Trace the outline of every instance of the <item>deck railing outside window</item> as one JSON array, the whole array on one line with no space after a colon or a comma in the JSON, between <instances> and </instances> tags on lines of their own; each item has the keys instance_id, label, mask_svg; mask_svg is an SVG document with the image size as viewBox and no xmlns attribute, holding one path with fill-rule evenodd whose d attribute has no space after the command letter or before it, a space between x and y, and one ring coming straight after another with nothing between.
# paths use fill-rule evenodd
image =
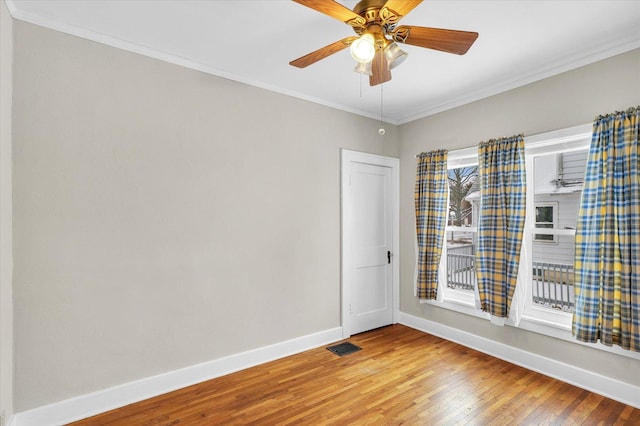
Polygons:
<instances>
[{"instance_id":1,"label":"deck railing outside window","mask_svg":"<svg viewBox=\"0 0 640 426\"><path fill-rule=\"evenodd\" d=\"M450 288L472 291L475 287L476 282L475 271L475 248L473 244L467 244L454 247L448 248L447 253L447 286Z\"/></svg>"},{"instance_id":2,"label":"deck railing outside window","mask_svg":"<svg viewBox=\"0 0 640 426\"><path fill-rule=\"evenodd\" d=\"M532 302L538 305L567 312L573 312L574 306L573 265L557 264L533 261ZM473 291L476 285L475 268L475 250L473 244L448 248L447 253L447 287L460 290Z\"/></svg>"},{"instance_id":3,"label":"deck railing outside window","mask_svg":"<svg viewBox=\"0 0 640 426\"><path fill-rule=\"evenodd\" d=\"M573 312L574 306L574 272L573 265L557 264L533 261L533 281L532 290L533 302L540 305L568 312Z\"/></svg>"}]
</instances>

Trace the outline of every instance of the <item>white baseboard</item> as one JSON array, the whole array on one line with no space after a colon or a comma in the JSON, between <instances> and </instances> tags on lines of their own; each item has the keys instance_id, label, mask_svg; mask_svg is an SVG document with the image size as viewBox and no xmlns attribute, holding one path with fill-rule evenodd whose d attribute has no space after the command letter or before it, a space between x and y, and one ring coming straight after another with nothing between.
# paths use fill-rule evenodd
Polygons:
<instances>
[{"instance_id":1,"label":"white baseboard","mask_svg":"<svg viewBox=\"0 0 640 426\"><path fill-rule=\"evenodd\" d=\"M342 336L342 327L327 330L218 359L110 388L18 413L13 416L9 426L40 426L59 425L78 420L175 390L251 367L341 340Z\"/></svg>"},{"instance_id":2,"label":"white baseboard","mask_svg":"<svg viewBox=\"0 0 640 426\"><path fill-rule=\"evenodd\" d=\"M634 407L640 409L640 386L636 386L623 382L580 368L485 338L429 320L400 312L398 318L400 324L446 339L523 367L557 379Z\"/></svg>"},{"instance_id":3,"label":"white baseboard","mask_svg":"<svg viewBox=\"0 0 640 426\"><path fill-rule=\"evenodd\" d=\"M181 388L334 342L342 339L342 327L331 329L233 355L95 392L15 414L8 420L8 426L47 426L61 425L156 396ZM586 370L475 335L422 318L399 312L398 323L449 340L518 365L635 407L640 409L640 387L626 383Z\"/></svg>"}]
</instances>

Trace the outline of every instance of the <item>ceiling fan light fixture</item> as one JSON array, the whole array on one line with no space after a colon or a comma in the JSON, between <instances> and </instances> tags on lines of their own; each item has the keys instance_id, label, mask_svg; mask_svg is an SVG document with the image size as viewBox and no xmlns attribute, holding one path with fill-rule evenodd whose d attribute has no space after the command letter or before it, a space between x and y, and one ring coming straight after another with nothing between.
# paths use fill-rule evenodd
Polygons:
<instances>
[{"instance_id":1,"label":"ceiling fan light fixture","mask_svg":"<svg viewBox=\"0 0 640 426\"><path fill-rule=\"evenodd\" d=\"M358 62L354 70L356 72L370 76L373 75L372 68L372 61L367 61L369 62Z\"/></svg>"},{"instance_id":2,"label":"ceiling fan light fixture","mask_svg":"<svg viewBox=\"0 0 640 426\"><path fill-rule=\"evenodd\" d=\"M365 33L351 44L350 48L350 52L352 56L357 62L362 63L370 62L375 55L375 41L374 36L368 33Z\"/></svg>"},{"instance_id":3,"label":"ceiling fan light fixture","mask_svg":"<svg viewBox=\"0 0 640 426\"><path fill-rule=\"evenodd\" d=\"M399 65L407 58L408 54L401 49L396 42L390 42L384 49L384 53L391 70Z\"/></svg>"}]
</instances>

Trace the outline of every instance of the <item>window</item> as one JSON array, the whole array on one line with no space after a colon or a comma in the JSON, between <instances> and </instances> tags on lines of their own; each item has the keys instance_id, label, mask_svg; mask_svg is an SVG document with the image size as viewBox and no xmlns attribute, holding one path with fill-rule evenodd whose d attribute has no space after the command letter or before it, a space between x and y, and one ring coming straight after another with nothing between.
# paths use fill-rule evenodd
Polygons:
<instances>
[{"instance_id":1,"label":"window","mask_svg":"<svg viewBox=\"0 0 640 426\"><path fill-rule=\"evenodd\" d=\"M447 288L470 292L473 292L475 284L475 271L474 266L477 228L476 227L478 212L477 208L479 199L479 182L477 178L477 166L450 168L448 173L449 189L449 214L446 231L446 242Z\"/></svg>"},{"instance_id":2,"label":"window","mask_svg":"<svg viewBox=\"0 0 640 426\"><path fill-rule=\"evenodd\" d=\"M524 318L537 323L566 330L570 329L574 301L573 276L574 236L591 131L590 126L581 126L568 135L549 134L525 138L525 148L527 175L527 216L520 267L521 272L518 286L525 286L527 297ZM477 175L477 148L472 148L448 152L449 182L449 213L439 277L442 295L437 303L443 303L448 307L477 315L482 315L474 310L475 268L475 259L477 243L477 226L480 208L480 181Z\"/></svg>"},{"instance_id":3,"label":"window","mask_svg":"<svg viewBox=\"0 0 640 426\"><path fill-rule=\"evenodd\" d=\"M530 311L538 317L553 321L564 321L563 317L549 311L569 314L573 312L575 299L573 282L574 236L588 153L588 148L583 143L568 147L557 147L552 145L529 154L532 158L528 160L528 166L533 165L529 178L533 194L529 195L535 205L535 219L529 230L533 235L533 244L525 248L531 255L530 266L531 276L529 281Z\"/></svg>"},{"instance_id":4,"label":"window","mask_svg":"<svg viewBox=\"0 0 640 426\"><path fill-rule=\"evenodd\" d=\"M440 301L459 303L465 306L472 306L474 302L474 290L476 281L475 272L475 250L477 238L477 226L479 199L479 182L477 178L477 148L470 148L454 152L453 159L450 152L448 157L449 203L448 219L445 231L446 235L440 264L439 287L444 291L439 291L438 296Z\"/></svg>"},{"instance_id":5,"label":"window","mask_svg":"<svg viewBox=\"0 0 640 426\"><path fill-rule=\"evenodd\" d=\"M536 203L535 212L535 228L544 228L551 229L556 228L557 220L557 203ZM555 235L543 234L534 234L534 242L548 242L557 243L557 239Z\"/></svg>"}]
</instances>

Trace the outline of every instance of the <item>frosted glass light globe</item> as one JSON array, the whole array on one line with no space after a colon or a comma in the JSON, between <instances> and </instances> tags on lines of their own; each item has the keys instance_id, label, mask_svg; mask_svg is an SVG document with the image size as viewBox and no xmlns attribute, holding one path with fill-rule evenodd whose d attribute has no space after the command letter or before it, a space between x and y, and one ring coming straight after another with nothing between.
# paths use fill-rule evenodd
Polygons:
<instances>
[{"instance_id":1,"label":"frosted glass light globe","mask_svg":"<svg viewBox=\"0 0 640 426\"><path fill-rule=\"evenodd\" d=\"M368 62L372 60L375 55L375 41L372 35L367 33L363 35L352 43L350 47L350 51L352 56L356 61L361 62Z\"/></svg>"}]
</instances>

